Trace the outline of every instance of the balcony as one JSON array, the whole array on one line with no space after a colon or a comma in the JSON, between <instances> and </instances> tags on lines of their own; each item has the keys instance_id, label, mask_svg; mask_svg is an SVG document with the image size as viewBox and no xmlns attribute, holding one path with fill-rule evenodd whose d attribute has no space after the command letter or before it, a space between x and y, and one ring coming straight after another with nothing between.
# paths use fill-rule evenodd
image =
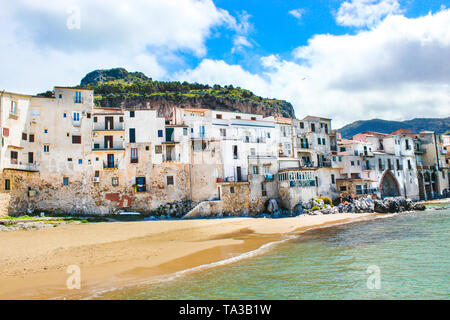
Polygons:
<instances>
[{"instance_id":1,"label":"balcony","mask_svg":"<svg viewBox=\"0 0 450 320\"><path fill-rule=\"evenodd\" d=\"M241 139L244 143L266 143L266 139L262 137L249 137L247 136Z\"/></svg>"},{"instance_id":2,"label":"balcony","mask_svg":"<svg viewBox=\"0 0 450 320\"><path fill-rule=\"evenodd\" d=\"M118 162L114 161L116 162L103 162L103 168L106 169L118 169Z\"/></svg>"},{"instance_id":3,"label":"balcony","mask_svg":"<svg viewBox=\"0 0 450 320\"><path fill-rule=\"evenodd\" d=\"M105 148L104 146L98 145L94 145L92 149L93 152L123 152L126 150L122 147L119 147L117 146Z\"/></svg>"},{"instance_id":4,"label":"balcony","mask_svg":"<svg viewBox=\"0 0 450 320\"><path fill-rule=\"evenodd\" d=\"M266 181L273 181L274 179L274 175L272 174L265 174L264 179Z\"/></svg>"},{"instance_id":5,"label":"balcony","mask_svg":"<svg viewBox=\"0 0 450 320\"><path fill-rule=\"evenodd\" d=\"M32 163L27 163L17 162L17 159L16 161L12 161L12 163L4 165L4 169L10 169L17 170L34 172L38 172L39 170L38 166L36 162Z\"/></svg>"},{"instance_id":6,"label":"balcony","mask_svg":"<svg viewBox=\"0 0 450 320\"><path fill-rule=\"evenodd\" d=\"M383 164L379 164L379 171L384 171L386 168L387 167Z\"/></svg>"},{"instance_id":7,"label":"balcony","mask_svg":"<svg viewBox=\"0 0 450 320\"><path fill-rule=\"evenodd\" d=\"M123 132L124 130L124 126L121 122L120 124L115 124L112 129L111 127L107 127L104 125L94 125L93 130L93 132Z\"/></svg>"},{"instance_id":8,"label":"balcony","mask_svg":"<svg viewBox=\"0 0 450 320\"><path fill-rule=\"evenodd\" d=\"M332 166L332 165L331 161L327 160L326 161L322 161L319 163L319 167L327 168L331 168Z\"/></svg>"},{"instance_id":9,"label":"balcony","mask_svg":"<svg viewBox=\"0 0 450 320\"><path fill-rule=\"evenodd\" d=\"M367 170L365 171L370 170L374 170L374 166L370 164L363 164L362 169L363 170Z\"/></svg>"}]
</instances>

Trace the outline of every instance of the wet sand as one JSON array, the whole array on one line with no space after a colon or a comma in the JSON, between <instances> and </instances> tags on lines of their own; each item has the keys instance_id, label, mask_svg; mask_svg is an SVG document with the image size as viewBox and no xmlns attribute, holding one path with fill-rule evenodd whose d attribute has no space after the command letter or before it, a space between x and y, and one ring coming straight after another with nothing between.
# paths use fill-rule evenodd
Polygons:
<instances>
[{"instance_id":1,"label":"wet sand","mask_svg":"<svg viewBox=\"0 0 450 320\"><path fill-rule=\"evenodd\" d=\"M77 299L91 297L96 293L106 290L158 279L176 272L227 259L259 248L265 244L280 240L315 228L377 217L377 214L347 214L312 216L303 216L279 219L234 218L203 220L155 221L101 223L92 223L76 225L67 225L55 228L27 231L0 232L0 299ZM66 272L69 265L78 265L81 271L81 289L69 290L65 284L70 274Z\"/></svg>"}]
</instances>

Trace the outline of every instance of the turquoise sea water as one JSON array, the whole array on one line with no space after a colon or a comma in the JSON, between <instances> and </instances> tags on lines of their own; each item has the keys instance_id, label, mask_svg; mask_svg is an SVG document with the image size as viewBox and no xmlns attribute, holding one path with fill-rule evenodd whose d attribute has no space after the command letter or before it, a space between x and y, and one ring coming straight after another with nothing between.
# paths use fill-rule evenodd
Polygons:
<instances>
[{"instance_id":1,"label":"turquoise sea water","mask_svg":"<svg viewBox=\"0 0 450 320\"><path fill-rule=\"evenodd\" d=\"M112 299L450 299L450 209L444 210L433 210L338 226L310 232L294 240L277 245L266 253L226 265L185 274L174 280L115 291L106 294L101 298ZM373 270L380 269L380 289L369 289L366 282L373 273L366 273L370 265Z\"/></svg>"}]
</instances>

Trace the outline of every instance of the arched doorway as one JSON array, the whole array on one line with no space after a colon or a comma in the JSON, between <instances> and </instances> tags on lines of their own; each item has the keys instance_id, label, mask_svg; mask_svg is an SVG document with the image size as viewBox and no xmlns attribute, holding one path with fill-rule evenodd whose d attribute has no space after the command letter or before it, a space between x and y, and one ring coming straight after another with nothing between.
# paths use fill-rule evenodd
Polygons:
<instances>
[{"instance_id":1,"label":"arched doorway","mask_svg":"<svg viewBox=\"0 0 450 320\"><path fill-rule=\"evenodd\" d=\"M400 196L400 191L399 186L397 180L394 175L390 171L386 171L383 176L380 183L381 195L382 198Z\"/></svg>"}]
</instances>

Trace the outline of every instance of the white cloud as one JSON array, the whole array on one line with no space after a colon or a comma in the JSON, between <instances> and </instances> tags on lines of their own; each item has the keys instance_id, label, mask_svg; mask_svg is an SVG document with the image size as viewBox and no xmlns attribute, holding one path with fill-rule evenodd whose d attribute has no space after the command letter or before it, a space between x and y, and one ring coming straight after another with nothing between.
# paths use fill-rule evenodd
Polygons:
<instances>
[{"instance_id":1,"label":"white cloud","mask_svg":"<svg viewBox=\"0 0 450 320\"><path fill-rule=\"evenodd\" d=\"M294 9L290 11L289 10L289 14L290 14L299 20L301 19L305 12L305 10L300 8L298 9Z\"/></svg>"},{"instance_id":2,"label":"white cloud","mask_svg":"<svg viewBox=\"0 0 450 320\"><path fill-rule=\"evenodd\" d=\"M181 51L201 57L206 54L205 42L215 27L224 26L236 32L247 32L249 27L248 19L245 15L238 21L226 11L215 6L212 0L135 0L131 3L120 0L85 0L69 1L51 0L37 2L32 0L17 0L2 3L0 14L0 36L2 40L0 57L2 72L0 76L0 88L31 93L35 93L50 88L54 85L72 85L79 82L82 76L87 72L97 68L122 66L141 71L155 78L166 76L166 72L159 62L173 56L174 52ZM80 10L80 29L68 29L67 20L71 14L67 10L75 6ZM39 78L29 76L39 74Z\"/></svg>"},{"instance_id":3,"label":"white cloud","mask_svg":"<svg viewBox=\"0 0 450 320\"><path fill-rule=\"evenodd\" d=\"M244 49L244 47L252 47L252 45L249 41L245 36L244 36L237 35L233 37L233 46L231 52L234 53L238 51L240 51Z\"/></svg>"},{"instance_id":4,"label":"white cloud","mask_svg":"<svg viewBox=\"0 0 450 320\"><path fill-rule=\"evenodd\" d=\"M450 26L450 9L412 20L401 16L390 16L371 30L360 31L355 35L315 35L309 42L307 46L298 48L293 52L298 61L288 61L276 55L271 55L261 58L261 65L265 68L265 72L259 75L250 73L237 65L229 65L222 61L205 60L196 68L179 75L183 80L234 85L248 88L258 95L283 99L291 102L294 106L298 117L313 114L333 118L336 128L358 119L382 118L396 120L409 119L415 117L448 117L450 109L450 35L447 31Z\"/></svg>"},{"instance_id":5,"label":"white cloud","mask_svg":"<svg viewBox=\"0 0 450 320\"><path fill-rule=\"evenodd\" d=\"M372 27L379 23L383 18L389 15L399 13L401 12L400 5L397 0L351 0L343 2L338 10L336 17L337 23L344 26L366 27L364 26Z\"/></svg>"}]
</instances>

